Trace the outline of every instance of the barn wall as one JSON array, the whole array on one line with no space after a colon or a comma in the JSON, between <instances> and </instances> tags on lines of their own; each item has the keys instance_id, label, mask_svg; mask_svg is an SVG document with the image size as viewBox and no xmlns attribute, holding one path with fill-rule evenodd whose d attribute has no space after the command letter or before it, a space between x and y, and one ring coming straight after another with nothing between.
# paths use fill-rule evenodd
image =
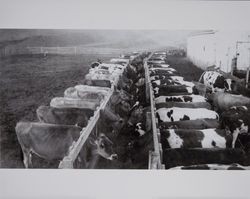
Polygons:
<instances>
[{"instance_id":1,"label":"barn wall","mask_svg":"<svg viewBox=\"0 0 250 199\"><path fill-rule=\"evenodd\" d=\"M187 55L190 60L196 65L203 69L206 69L207 67L215 64L215 39L214 34L205 34L203 35L198 35L189 37L187 43Z\"/></svg>"},{"instance_id":2,"label":"barn wall","mask_svg":"<svg viewBox=\"0 0 250 199\"><path fill-rule=\"evenodd\" d=\"M205 70L208 66L215 65L219 68L225 72L231 72L232 61L236 56L236 41L243 41L245 42L250 41L250 37L247 36L250 35L250 31L232 31L226 30L228 31L218 31L212 34L204 34L200 35L192 36L188 38L187 47L187 54L190 60L199 67ZM248 66L249 68L250 58L250 50L249 52L250 43L238 44L238 52L239 54L237 60L237 68L245 71Z\"/></svg>"}]
</instances>

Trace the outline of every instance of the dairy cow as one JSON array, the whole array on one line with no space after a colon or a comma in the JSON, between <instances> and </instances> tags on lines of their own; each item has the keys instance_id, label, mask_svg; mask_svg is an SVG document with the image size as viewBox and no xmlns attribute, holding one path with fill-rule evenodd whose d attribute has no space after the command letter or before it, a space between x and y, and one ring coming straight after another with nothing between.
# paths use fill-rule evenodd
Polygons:
<instances>
[{"instance_id":1,"label":"dairy cow","mask_svg":"<svg viewBox=\"0 0 250 199\"><path fill-rule=\"evenodd\" d=\"M220 125L218 120L216 119L197 119L195 120L189 120L170 122L162 122L159 124L159 128L162 129L202 129L215 128L219 128Z\"/></svg>"},{"instance_id":2,"label":"dairy cow","mask_svg":"<svg viewBox=\"0 0 250 199\"><path fill-rule=\"evenodd\" d=\"M162 129L160 130L161 136L161 141L163 148L226 148L231 147L232 139L232 138L231 134L226 132L225 130L219 129L206 129L200 130L188 129Z\"/></svg>"},{"instance_id":3,"label":"dairy cow","mask_svg":"<svg viewBox=\"0 0 250 199\"><path fill-rule=\"evenodd\" d=\"M205 85L207 88L212 90L212 92L219 91L230 91L234 90L236 83L234 80L230 79L226 79L223 75L216 71L205 71L201 76L199 82L205 84Z\"/></svg>"},{"instance_id":4,"label":"dairy cow","mask_svg":"<svg viewBox=\"0 0 250 199\"><path fill-rule=\"evenodd\" d=\"M152 81L152 86L155 87L159 86L163 85L161 86L167 85L165 86L170 85L184 85L189 87L193 87L196 85L193 83L188 81L180 80L182 81L176 80L172 80L164 79L162 80L158 80Z\"/></svg>"},{"instance_id":5,"label":"dairy cow","mask_svg":"<svg viewBox=\"0 0 250 199\"><path fill-rule=\"evenodd\" d=\"M159 121L162 122L170 122L186 120L206 119L219 119L219 118L218 114L214 111L209 110L204 108L182 108L174 107L172 108L161 108L156 111L156 116L157 116Z\"/></svg>"},{"instance_id":6,"label":"dairy cow","mask_svg":"<svg viewBox=\"0 0 250 199\"><path fill-rule=\"evenodd\" d=\"M165 108L171 108L175 107L184 108L203 108L211 110L212 107L211 107L210 103L206 102L189 102L191 103L183 102L166 102L164 103L157 103L156 105L156 109Z\"/></svg>"},{"instance_id":7,"label":"dairy cow","mask_svg":"<svg viewBox=\"0 0 250 199\"><path fill-rule=\"evenodd\" d=\"M236 107L232 107L221 114L221 120L220 118L221 126L221 127L226 129L233 135L232 146L234 149L235 145L235 144L239 134L245 133L249 133L250 131L250 111L249 106L238 106Z\"/></svg>"},{"instance_id":8,"label":"dairy cow","mask_svg":"<svg viewBox=\"0 0 250 199\"><path fill-rule=\"evenodd\" d=\"M243 166L239 164L235 163L233 164L227 164L229 165L223 164L200 164L196 165L182 166L173 167L168 170L249 170L250 168L249 166Z\"/></svg>"},{"instance_id":9,"label":"dairy cow","mask_svg":"<svg viewBox=\"0 0 250 199\"><path fill-rule=\"evenodd\" d=\"M32 153L33 153L44 159L49 160L61 160L67 155L69 148L72 144L72 142L77 140L80 136L81 128L79 127L68 125L64 125L50 124L30 122L18 122L15 129L17 137L20 145L22 149L24 159L23 160L24 164L26 168L32 167ZM91 160L89 161L86 159L88 154L94 155L91 157L92 161L95 155L99 155L107 159L112 160L117 157L112 148L112 142L103 134L101 134L97 137L93 138L89 138L89 142L88 149L86 148L80 155L80 160L85 163L91 163ZM84 164L85 168L87 168L89 164ZM89 150L90 152L85 151Z\"/></svg>"},{"instance_id":10,"label":"dairy cow","mask_svg":"<svg viewBox=\"0 0 250 199\"><path fill-rule=\"evenodd\" d=\"M151 81L160 80L169 80L180 81L184 81L184 78L182 76L174 75L167 75L162 74L158 75L151 75L150 78Z\"/></svg>"},{"instance_id":11,"label":"dairy cow","mask_svg":"<svg viewBox=\"0 0 250 199\"><path fill-rule=\"evenodd\" d=\"M165 166L167 169L172 167L181 166L185 166L201 164L231 164L236 162L243 165L246 160L246 156L245 153L242 149L222 148L188 148L190 149L184 148L177 148L175 149L169 148L163 150L163 162Z\"/></svg>"},{"instance_id":12,"label":"dairy cow","mask_svg":"<svg viewBox=\"0 0 250 199\"><path fill-rule=\"evenodd\" d=\"M156 104L160 103L169 102L183 102L187 103L198 102L205 102L208 100L204 97L199 95L178 95L176 96L160 96L156 98L155 97L155 102Z\"/></svg>"},{"instance_id":13,"label":"dairy cow","mask_svg":"<svg viewBox=\"0 0 250 199\"><path fill-rule=\"evenodd\" d=\"M163 68L165 69L161 68L153 68L155 69L150 71L150 76L160 75L171 76L176 76L180 74L174 69L170 68Z\"/></svg>"},{"instance_id":14,"label":"dairy cow","mask_svg":"<svg viewBox=\"0 0 250 199\"><path fill-rule=\"evenodd\" d=\"M94 112L93 110L88 109L68 108L56 108L48 106L41 106L36 110L37 118L38 118L40 122L55 124L74 125L80 126L81 127L85 127L87 124L90 117L93 116Z\"/></svg>"},{"instance_id":15,"label":"dairy cow","mask_svg":"<svg viewBox=\"0 0 250 199\"><path fill-rule=\"evenodd\" d=\"M191 87L183 85L165 85L161 86L154 87L153 90L156 98L157 97L161 96L178 95L186 95L195 94L197 93L197 89L196 91L195 87Z\"/></svg>"},{"instance_id":16,"label":"dairy cow","mask_svg":"<svg viewBox=\"0 0 250 199\"><path fill-rule=\"evenodd\" d=\"M52 99L50 103L50 106L56 108L82 108L95 110L97 106L101 105L100 104L100 102L90 100L90 101L80 99L76 98L57 97L56 97Z\"/></svg>"},{"instance_id":17,"label":"dairy cow","mask_svg":"<svg viewBox=\"0 0 250 199\"><path fill-rule=\"evenodd\" d=\"M223 111L228 109L233 106L239 106L246 105L250 105L250 98L241 95L237 95L228 93L220 92L215 92L217 93L213 93L209 95L208 94L208 99L212 102L215 108L215 110L219 111Z\"/></svg>"},{"instance_id":18,"label":"dairy cow","mask_svg":"<svg viewBox=\"0 0 250 199\"><path fill-rule=\"evenodd\" d=\"M169 68L170 65L168 64L149 64L149 69L154 68Z\"/></svg>"},{"instance_id":19,"label":"dairy cow","mask_svg":"<svg viewBox=\"0 0 250 199\"><path fill-rule=\"evenodd\" d=\"M125 124L125 120L118 115L117 115L108 107L104 108L106 109L100 110L101 125L102 123L102 128L106 126L106 127L111 128L113 134L117 134L122 128Z\"/></svg>"}]
</instances>

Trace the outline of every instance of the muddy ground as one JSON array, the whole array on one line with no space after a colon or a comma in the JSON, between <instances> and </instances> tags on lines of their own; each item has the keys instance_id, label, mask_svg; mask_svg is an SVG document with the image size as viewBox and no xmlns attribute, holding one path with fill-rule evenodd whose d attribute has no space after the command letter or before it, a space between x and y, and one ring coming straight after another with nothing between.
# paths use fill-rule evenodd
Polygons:
<instances>
[{"instance_id":1,"label":"muddy ground","mask_svg":"<svg viewBox=\"0 0 250 199\"><path fill-rule=\"evenodd\" d=\"M97 60L99 58L104 61L108 61L111 57L115 57L117 55L73 55L69 56L51 55L45 57L38 55L24 55L20 56L12 56L0 59L0 94L0 116L0 168L22 168L23 166L21 159L21 150L17 140L14 128L18 121L37 121L35 112L39 105L49 105L50 100L54 97L63 95L64 90L69 87L81 83L83 80L85 75L88 71L90 63ZM34 167L40 167L44 168L56 166L52 165L35 157L34 161Z\"/></svg>"}]
</instances>

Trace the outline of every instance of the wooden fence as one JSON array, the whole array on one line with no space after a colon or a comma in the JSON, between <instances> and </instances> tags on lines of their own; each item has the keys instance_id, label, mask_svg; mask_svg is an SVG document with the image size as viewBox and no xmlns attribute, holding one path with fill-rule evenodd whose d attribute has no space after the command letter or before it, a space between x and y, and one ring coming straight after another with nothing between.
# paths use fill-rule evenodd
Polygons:
<instances>
[{"instance_id":1,"label":"wooden fence","mask_svg":"<svg viewBox=\"0 0 250 199\"><path fill-rule=\"evenodd\" d=\"M77 141L72 143L71 147L69 149L68 155L64 157L62 161L60 161L58 169L59 168L74 168L74 163L80 152L87 140L91 133L92 133L97 130L98 130L97 126L99 122L100 118L100 111L103 110L109 105L110 99L113 94L115 87L117 84L123 72L115 79L115 80L113 83L111 88L108 94L101 103L102 104L98 107L97 107L95 112L94 113L93 117L90 118L86 127L84 127L80 133L80 136Z\"/></svg>"},{"instance_id":2,"label":"wooden fence","mask_svg":"<svg viewBox=\"0 0 250 199\"><path fill-rule=\"evenodd\" d=\"M5 57L13 55L41 55L45 56L49 54L62 55L70 55L91 54L105 54L110 55L108 54L113 54L117 55L126 53L132 50L133 49L128 49L126 50L118 48L105 47L87 46L81 46L61 47L32 47L26 46L28 47L14 46L10 46L12 45L1 48L0 49L0 57Z\"/></svg>"},{"instance_id":3,"label":"wooden fence","mask_svg":"<svg viewBox=\"0 0 250 199\"><path fill-rule=\"evenodd\" d=\"M146 96L148 96L148 99L150 103L150 115L151 123L152 127L151 130L153 134L154 151L150 151L149 154L149 163L148 168L151 169L164 169L165 166L162 163L162 146L160 142L160 133L158 128L157 130L157 123L155 115L156 108L155 107L155 102L154 95L150 79L148 66L147 63L147 58L146 61L144 63L145 72L146 86ZM152 54L148 57L150 58Z\"/></svg>"}]
</instances>

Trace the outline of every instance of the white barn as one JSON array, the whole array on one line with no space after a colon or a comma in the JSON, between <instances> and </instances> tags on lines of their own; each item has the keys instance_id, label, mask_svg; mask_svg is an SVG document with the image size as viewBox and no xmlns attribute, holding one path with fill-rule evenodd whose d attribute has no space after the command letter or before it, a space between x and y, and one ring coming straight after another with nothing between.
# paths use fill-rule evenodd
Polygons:
<instances>
[{"instance_id":1,"label":"white barn","mask_svg":"<svg viewBox=\"0 0 250 199\"><path fill-rule=\"evenodd\" d=\"M232 31L228 30L226 31L206 31L198 32L190 36L187 41L187 56L194 64L203 69L205 69L210 66L214 65L220 69L225 72L231 72L232 63L237 53L237 70L245 70L249 67L250 63L250 31Z\"/></svg>"}]
</instances>

